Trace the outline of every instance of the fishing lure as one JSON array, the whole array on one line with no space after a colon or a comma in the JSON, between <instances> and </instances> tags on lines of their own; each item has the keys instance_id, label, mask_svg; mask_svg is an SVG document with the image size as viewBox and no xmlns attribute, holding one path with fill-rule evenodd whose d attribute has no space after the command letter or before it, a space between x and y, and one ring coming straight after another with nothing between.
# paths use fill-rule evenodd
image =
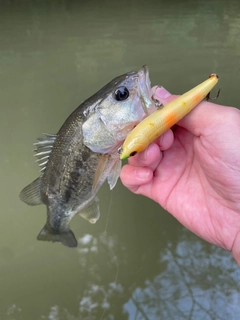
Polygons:
<instances>
[{"instance_id":1,"label":"fishing lure","mask_svg":"<svg viewBox=\"0 0 240 320\"><path fill-rule=\"evenodd\" d=\"M134 155L144 150L158 137L170 128L180 120L186 115L205 98L209 99L209 94L218 81L218 75L214 73L209 75L209 78L203 82L174 100L169 103L161 108L155 111L138 124L127 136L122 146L119 150L120 158L122 160Z\"/></svg>"}]
</instances>

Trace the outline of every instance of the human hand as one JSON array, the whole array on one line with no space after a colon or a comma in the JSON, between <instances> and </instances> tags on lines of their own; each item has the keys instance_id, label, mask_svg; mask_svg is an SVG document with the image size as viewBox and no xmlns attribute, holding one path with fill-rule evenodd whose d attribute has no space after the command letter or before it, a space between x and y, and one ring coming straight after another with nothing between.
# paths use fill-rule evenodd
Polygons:
<instances>
[{"instance_id":1,"label":"human hand","mask_svg":"<svg viewBox=\"0 0 240 320\"><path fill-rule=\"evenodd\" d=\"M179 122L174 131L169 130L161 136L143 152L129 158L129 164L123 167L120 176L123 184L134 193L144 195L157 202L187 228L205 240L232 252L233 256L240 266L240 138L240 111L235 108L222 106L207 102L202 102ZM163 88L157 88L154 97L164 104L176 98Z\"/></svg>"}]
</instances>

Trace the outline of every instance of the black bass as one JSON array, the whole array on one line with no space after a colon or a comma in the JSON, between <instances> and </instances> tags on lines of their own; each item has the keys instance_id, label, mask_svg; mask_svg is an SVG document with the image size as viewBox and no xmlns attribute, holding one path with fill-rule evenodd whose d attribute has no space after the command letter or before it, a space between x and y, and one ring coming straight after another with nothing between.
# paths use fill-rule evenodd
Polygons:
<instances>
[{"instance_id":1,"label":"black bass","mask_svg":"<svg viewBox=\"0 0 240 320\"><path fill-rule=\"evenodd\" d=\"M36 239L59 242L69 247L77 247L77 241L74 234L69 227L69 223L73 216L78 213L93 224L98 220L100 213L96 193L107 178L111 190L116 185L121 169L121 162L119 158L118 149L122 144L129 132L146 116L156 110L152 95L148 69L146 65L137 72L130 72L115 78L77 108L64 123L56 135L46 134L35 143L37 160L42 167L40 176L20 192L20 199L29 205L45 204L47 208L47 222Z\"/></svg>"}]
</instances>

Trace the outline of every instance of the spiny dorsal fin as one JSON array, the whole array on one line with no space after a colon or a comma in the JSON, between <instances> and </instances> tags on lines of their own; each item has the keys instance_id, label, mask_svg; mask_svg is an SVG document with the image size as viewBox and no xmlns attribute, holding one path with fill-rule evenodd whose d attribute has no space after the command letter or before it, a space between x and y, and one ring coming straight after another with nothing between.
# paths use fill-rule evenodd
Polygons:
<instances>
[{"instance_id":1,"label":"spiny dorsal fin","mask_svg":"<svg viewBox=\"0 0 240 320\"><path fill-rule=\"evenodd\" d=\"M56 139L56 135L54 134L49 134L45 133L42 138L38 138L38 142L34 143L34 146L36 146L36 149L32 150L36 153L33 155L37 157L36 163L37 161L39 165L41 167L42 167L40 171L43 172L45 169L51 152L55 141Z\"/></svg>"},{"instance_id":2,"label":"spiny dorsal fin","mask_svg":"<svg viewBox=\"0 0 240 320\"><path fill-rule=\"evenodd\" d=\"M40 189L41 177L39 177L30 184L23 189L19 195L21 200L29 205L38 205L42 204Z\"/></svg>"}]
</instances>

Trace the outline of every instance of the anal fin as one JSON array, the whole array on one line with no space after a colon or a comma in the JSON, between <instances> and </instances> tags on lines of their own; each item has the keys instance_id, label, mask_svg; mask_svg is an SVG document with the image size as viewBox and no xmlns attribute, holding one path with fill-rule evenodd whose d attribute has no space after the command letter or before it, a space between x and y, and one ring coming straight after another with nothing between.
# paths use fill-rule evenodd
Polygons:
<instances>
[{"instance_id":1,"label":"anal fin","mask_svg":"<svg viewBox=\"0 0 240 320\"><path fill-rule=\"evenodd\" d=\"M79 216L80 215L85 219L89 221L89 222L93 224L96 223L100 216L100 211L98 202L99 202L98 198L96 196L93 201L85 208L79 212Z\"/></svg>"}]
</instances>

